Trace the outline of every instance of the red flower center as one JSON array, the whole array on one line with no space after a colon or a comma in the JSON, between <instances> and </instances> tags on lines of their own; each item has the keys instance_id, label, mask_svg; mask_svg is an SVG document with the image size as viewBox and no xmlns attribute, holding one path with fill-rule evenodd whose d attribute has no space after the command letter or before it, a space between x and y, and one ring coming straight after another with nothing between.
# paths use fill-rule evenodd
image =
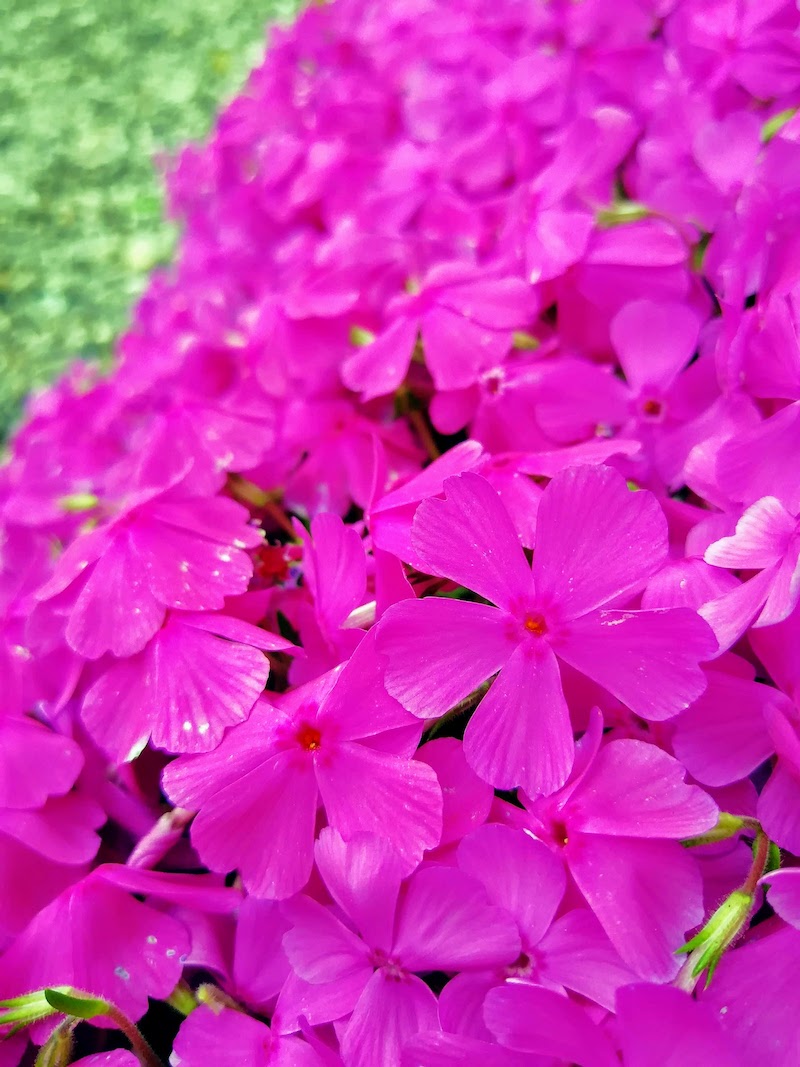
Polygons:
<instances>
[{"instance_id":1,"label":"red flower center","mask_svg":"<svg viewBox=\"0 0 800 1067\"><path fill-rule=\"evenodd\" d=\"M652 418L657 418L662 414L663 408L662 403L658 400L652 398L645 401L642 405L642 411L645 416Z\"/></svg>"},{"instance_id":2,"label":"red flower center","mask_svg":"<svg viewBox=\"0 0 800 1067\"><path fill-rule=\"evenodd\" d=\"M524 628L530 633L536 636L541 636L547 633L548 628L544 616L538 613L534 613L526 616L524 623Z\"/></svg>"},{"instance_id":3,"label":"red flower center","mask_svg":"<svg viewBox=\"0 0 800 1067\"><path fill-rule=\"evenodd\" d=\"M301 748L307 751L315 751L320 748L321 742L321 732L314 726L308 723L303 723L297 731L296 738Z\"/></svg>"}]
</instances>

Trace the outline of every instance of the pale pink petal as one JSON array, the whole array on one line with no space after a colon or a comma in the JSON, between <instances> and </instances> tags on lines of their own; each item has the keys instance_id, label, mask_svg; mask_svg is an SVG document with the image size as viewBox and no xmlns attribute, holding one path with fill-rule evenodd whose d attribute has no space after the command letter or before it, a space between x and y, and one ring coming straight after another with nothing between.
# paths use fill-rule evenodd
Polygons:
<instances>
[{"instance_id":1,"label":"pale pink petal","mask_svg":"<svg viewBox=\"0 0 800 1067\"><path fill-rule=\"evenodd\" d=\"M620 990L617 999L617 1017L625 1067L688 1067L692 1064L720 1067L745 1067L735 1047L723 1030L715 1014L708 1005L694 1000L683 991L667 986L636 984Z\"/></svg>"},{"instance_id":2,"label":"pale pink petal","mask_svg":"<svg viewBox=\"0 0 800 1067\"><path fill-rule=\"evenodd\" d=\"M602 747L570 800L577 807L570 823L586 833L626 837L676 839L694 836L715 826L719 813L715 802L699 787L685 784L685 769L677 760L652 744L634 739L619 739Z\"/></svg>"},{"instance_id":3,"label":"pale pink petal","mask_svg":"<svg viewBox=\"0 0 800 1067\"><path fill-rule=\"evenodd\" d=\"M402 383L406 375L418 334L418 323L416 319L401 318L390 324L372 343L358 349L345 360L341 369L342 379L347 388L361 393L362 399L367 400L393 393Z\"/></svg>"},{"instance_id":4,"label":"pale pink petal","mask_svg":"<svg viewBox=\"0 0 800 1067\"><path fill-rule=\"evenodd\" d=\"M489 1029L502 1044L518 1051L534 1053L570 1063L580 1063L581 1067L618 1067L618 1061L608 1038L592 1021L584 1009L563 995L538 986L523 984L507 984L488 992L484 1006L484 1018Z\"/></svg>"},{"instance_id":5,"label":"pale pink petal","mask_svg":"<svg viewBox=\"0 0 800 1067\"><path fill-rule=\"evenodd\" d=\"M738 521L733 535L720 539L709 546L704 555L705 562L719 567L757 569L770 566L780 561L787 549L789 540L797 525L795 520L775 497L764 497L747 509Z\"/></svg>"},{"instance_id":6,"label":"pale pink petal","mask_svg":"<svg viewBox=\"0 0 800 1067\"><path fill-rule=\"evenodd\" d=\"M432 768L420 762L379 752L359 744L344 741L326 758L320 758L316 765L317 780L329 823L347 839L360 830L386 836L408 864L416 865L425 850L435 847L440 842L442 819L441 789Z\"/></svg>"},{"instance_id":7,"label":"pale pink petal","mask_svg":"<svg viewBox=\"0 0 800 1067\"><path fill-rule=\"evenodd\" d=\"M455 868L429 867L418 870L404 884L400 894L393 953L407 969L416 971L478 969L511 963L520 953L520 940L513 918L501 908L492 906L482 884Z\"/></svg>"},{"instance_id":8,"label":"pale pink petal","mask_svg":"<svg viewBox=\"0 0 800 1067\"><path fill-rule=\"evenodd\" d=\"M529 595L532 590L532 578L516 530L497 493L485 479L470 471L444 482L445 499L427 499L418 507L412 530L412 545L432 574L445 576L504 608L508 608L521 597Z\"/></svg>"},{"instance_id":9,"label":"pale pink petal","mask_svg":"<svg viewBox=\"0 0 800 1067\"><path fill-rule=\"evenodd\" d=\"M401 1053L406 1042L419 1032L437 1028L436 997L418 977L412 975L399 982L379 969L371 978L352 1015L341 1042L342 1055L348 1067L401 1067Z\"/></svg>"},{"instance_id":10,"label":"pale pink petal","mask_svg":"<svg viewBox=\"0 0 800 1067\"><path fill-rule=\"evenodd\" d=\"M577 993L613 1011L616 992L622 986L636 980L635 972L624 963L593 914L585 908L576 908L563 915L554 922L537 946L537 957L540 961L537 973L541 981L546 984L554 983Z\"/></svg>"},{"instance_id":11,"label":"pale pink petal","mask_svg":"<svg viewBox=\"0 0 800 1067\"><path fill-rule=\"evenodd\" d=\"M356 834L347 842L330 826L321 831L315 850L317 867L332 897L370 946L388 951L391 947L395 911L400 884L407 868L387 838L365 833Z\"/></svg>"},{"instance_id":12,"label":"pale pink petal","mask_svg":"<svg viewBox=\"0 0 800 1067\"><path fill-rule=\"evenodd\" d=\"M506 789L521 787L531 796L552 793L564 784L571 770L574 754L573 734L568 710L563 694L556 657L546 642L540 641L535 645L526 643L517 648L472 716L464 735L464 749L467 760L477 773L496 788Z\"/></svg>"},{"instance_id":13,"label":"pale pink petal","mask_svg":"<svg viewBox=\"0 0 800 1067\"><path fill-rule=\"evenodd\" d=\"M537 596L545 606L552 602L569 618L581 616L612 600L633 595L659 567L667 556L667 526L665 517L655 497L646 491L630 492L622 475L611 468L582 466L570 468L555 475L542 496L538 512L533 571Z\"/></svg>"},{"instance_id":14,"label":"pale pink petal","mask_svg":"<svg viewBox=\"0 0 800 1067\"><path fill-rule=\"evenodd\" d=\"M462 743L453 737L441 737L424 744L417 753L416 758L432 767L436 774L443 791L443 825L441 845L459 840L472 830L486 821L492 804L493 792L490 785L479 778L466 761Z\"/></svg>"},{"instance_id":15,"label":"pale pink petal","mask_svg":"<svg viewBox=\"0 0 800 1067\"><path fill-rule=\"evenodd\" d=\"M405 601L389 609L379 624L376 641L378 650L386 657L385 684L389 693L412 713L422 718L438 717L457 704L506 663L519 642L512 619L503 612L487 605L434 597L416 601Z\"/></svg>"},{"instance_id":16,"label":"pale pink petal","mask_svg":"<svg viewBox=\"0 0 800 1067\"><path fill-rule=\"evenodd\" d=\"M685 708L703 692L706 686L706 678L699 664L712 658L717 650L717 642L709 626L692 610L682 608L642 611L600 611L571 622L568 637L558 644L558 654L571 665L605 688L637 714L647 719L658 720L670 718Z\"/></svg>"},{"instance_id":17,"label":"pale pink petal","mask_svg":"<svg viewBox=\"0 0 800 1067\"><path fill-rule=\"evenodd\" d=\"M532 946L538 943L549 928L566 889L566 876L563 863L546 845L520 830L494 823L483 826L462 840L457 852L459 867L483 884L491 902L503 908L515 919L525 944Z\"/></svg>"},{"instance_id":18,"label":"pale pink petal","mask_svg":"<svg viewBox=\"0 0 800 1067\"><path fill-rule=\"evenodd\" d=\"M723 671L707 670L708 685L706 691L675 720L671 743L675 754L697 780L706 785L719 786L741 780L750 774L773 753L774 747L765 728L764 709L766 705L788 700L780 692L768 686Z\"/></svg>"},{"instance_id":19,"label":"pale pink petal","mask_svg":"<svg viewBox=\"0 0 800 1067\"><path fill-rule=\"evenodd\" d=\"M773 581L763 610L754 624L754 628L774 625L783 621L793 613L800 599L800 538L795 537L791 543L787 552L774 575Z\"/></svg>"},{"instance_id":20,"label":"pale pink petal","mask_svg":"<svg viewBox=\"0 0 800 1067\"><path fill-rule=\"evenodd\" d=\"M605 837L587 834L571 838L565 850L565 856L575 881L623 960L643 978L655 982L669 981L677 974L680 964L675 952L686 941L686 933L703 920L702 880L696 861L678 842Z\"/></svg>"},{"instance_id":21,"label":"pale pink petal","mask_svg":"<svg viewBox=\"0 0 800 1067\"><path fill-rule=\"evenodd\" d=\"M693 310L685 304L664 301L636 300L623 306L611 322L610 330L611 340L627 380L637 394L651 385L665 392L690 360L697 346L700 322Z\"/></svg>"},{"instance_id":22,"label":"pale pink petal","mask_svg":"<svg viewBox=\"0 0 800 1067\"><path fill-rule=\"evenodd\" d=\"M320 984L342 981L359 974L366 983L373 969L369 959L369 948L364 942L335 917L332 911L311 898L302 894L283 904L283 914L291 925L283 940L283 949L291 966L301 979L312 984Z\"/></svg>"}]
</instances>

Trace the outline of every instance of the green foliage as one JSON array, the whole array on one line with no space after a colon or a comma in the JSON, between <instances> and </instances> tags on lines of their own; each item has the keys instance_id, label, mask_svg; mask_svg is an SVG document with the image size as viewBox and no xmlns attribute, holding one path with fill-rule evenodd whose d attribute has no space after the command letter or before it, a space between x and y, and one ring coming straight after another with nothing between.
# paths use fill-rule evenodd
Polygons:
<instances>
[{"instance_id":1,"label":"green foliage","mask_svg":"<svg viewBox=\"0 0 800 1067\"><path fill-rule=\"evenodd\" d=\"M204 137L219 103L234 93L263 51L265 22L293 15L296 0L135 0L0 0L3 30L0 40L0 370L0 436L14 417L25 391L46 382L73 356L106 359L151 268L170 258L175 232L162 219L162 193L152 157L187 140Z\"/></svg>"}]
</instances>

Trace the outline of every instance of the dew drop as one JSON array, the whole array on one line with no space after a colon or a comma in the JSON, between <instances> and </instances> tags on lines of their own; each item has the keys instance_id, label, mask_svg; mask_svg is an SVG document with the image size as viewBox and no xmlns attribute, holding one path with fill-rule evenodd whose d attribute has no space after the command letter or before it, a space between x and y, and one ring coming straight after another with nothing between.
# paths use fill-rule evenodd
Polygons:
<instances>
[{"instance_id":1,"label":"dew drop","mask_svg":"<svg viewBox=\"0 0 800 1067\"><path fill-rule=\"evenodd\" d=\"M125 968L121 966L117 966L114 970L114 974L119 978L124 981L130 981L130 974Z\"/></svg>"},{"instance_id":2,"label":"dew drop","mask_svg":"<svg viewBox=\"0 0 800 1067\"><path fill-rule=\"evenodd\" d=\"M152 935L148 935L146 940L148 944L156 944L157 942L157 938L156 936L151 934Z\"/></svg>"}]
</instances>

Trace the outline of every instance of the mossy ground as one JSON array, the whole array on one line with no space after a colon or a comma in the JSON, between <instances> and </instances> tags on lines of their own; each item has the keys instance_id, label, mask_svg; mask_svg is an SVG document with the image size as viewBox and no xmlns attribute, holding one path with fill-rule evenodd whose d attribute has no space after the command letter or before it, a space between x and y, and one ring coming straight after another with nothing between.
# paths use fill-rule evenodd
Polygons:
<instances>
[{"instance_id":1,"label":"mossy ground","mask_svg":"<svg viewBox=\"0 0 800 1067\"><path fill-rule=\"evenodd\" d=\"M187 140L204 137L220 103L233 94L263 50L266 22L290 17L298 4L291 0L0 0L3 33L0 37L0 436L14 420L25 392L45 383L73 356L106 359L136 297L142 291L149 271L171 255L175 231L162 217L162 189L153 158Z\"/></svg>"}]
</instances>

